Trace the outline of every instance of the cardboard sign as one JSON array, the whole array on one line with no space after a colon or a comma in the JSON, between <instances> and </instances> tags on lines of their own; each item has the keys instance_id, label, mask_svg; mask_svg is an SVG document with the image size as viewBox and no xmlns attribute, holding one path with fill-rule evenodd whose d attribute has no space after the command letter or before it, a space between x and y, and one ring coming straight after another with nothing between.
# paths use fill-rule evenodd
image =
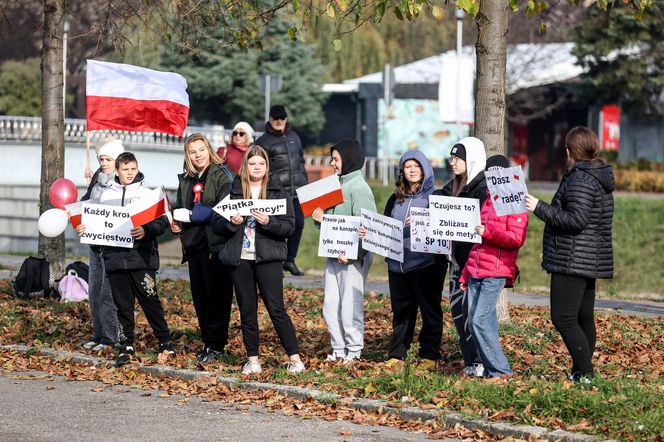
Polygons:
<instances>
[{"instance_id":1,"label":"cardboard sign","mask_svg":"<svg viewBox=\"0 0 664 442\"><path fill-rule=\"evenodd\" d=\"M348 258L353 260L357 259L359 242L358 229L360 225L361 217L355 216L333 215L324 215L320 228L320 234L318 256L336 258L340 255L344 255Z\"/></svg>"},{"instance_id":2,"label":"cardboard sign","mask_svg":"<svg viewBox=\"0 0 664 442\"><path fill-rule=\"evenodd\" d=\"M485 175L490 195L496 214L499 216L528 212L525 203L525 198L527 191L525 180L521 167L513 167L486 171Z\"/></svg>"},{"instance_id":3,"label":"cardboard sign","mask_svg":"<svg viewBox=\"0 0 664 442\"><path fill-rule=\"evenodd\" d=\"M319 207L324 210L342 203L344 199L339 180L338 175L331 175L314 182L298 188L296 191L303 214L306 217L311 215L315 209Z\"/></svg>"},{"instance_id":4,"label":"cardboard sign","mask_svg":"<svg viewBox=\"0 0 664 442\"><path fill-rule=\"evenodd\" d=\"M259 211L271 216L276 215L284 215L287 211L287 204L286 199L231 199L229 194L212 209L228 220L233 216L238 213L242 216L250 216L252 211Z\"/></svg>"},{"instance_id":5,"label":"cardboard sign","mask_svg":"<svg viewBox=\"0 0 664 442\"><path fill-rule=\"evenodd\" d=\"M397 261L403 263L403 222L390 217L384 216L362 208L361 213L362 220L361 224L366 228L367 232L365 237L362 241L362 246L365 250L370 251Z\"/></svg>"},{"instance_id":6,"label":"cardboard sign","mask_svg":"<svg viewBox=\"0 0 664 442\"><path fill-rule=\"evenodd\" d=\"M125 207L98 204L82 203L82 211L81 224L85 225L86 231L81 237L81 243L85 244L89 244L132 248L134 240L130 233L133 227L129 209Z\"/></svg>"},{"instance_id":7,"label":"cardboard sign","mask_svg":"<svg viewBox=\"0 0 664 442\"><path fill-rule=\"evenodd\" d=\"M411 207L409 212L411 221L410 228L410 251L415 252L451 255L451 241L434 236L431 231L430 224L430 214L428 208L419 208Z\"/></svg>"},{"instance_id":8,"label":"cardboard sign","mask_svg":"<svg viewBox=\"0 0 664 442\"><path fill-rule=\"evenodd\" d=\"M478 199L451 197L431 195L429 199L430 223L431 233L433 237L437 238L463 242L480 243L482 242L481 236L474 231L475 227L480 224L480 207Z\"/></svg>"}]
</instances>

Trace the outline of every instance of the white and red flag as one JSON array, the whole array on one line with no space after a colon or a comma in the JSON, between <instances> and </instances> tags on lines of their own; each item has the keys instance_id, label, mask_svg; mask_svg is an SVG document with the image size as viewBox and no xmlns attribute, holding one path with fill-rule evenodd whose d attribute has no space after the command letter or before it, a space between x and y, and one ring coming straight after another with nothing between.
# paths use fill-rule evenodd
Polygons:
<instances>
[{"instance_id":1,"label":"white and red flag","mask_svg":"<svg viewBox=\"0 0 664 442\"><path fill-rule=\"evenodd\" d=\"M126 64L87 60L86 99L88 130L120 130L142 132L161 132L181 137L187 125L189 110L189 98L187 92L187 82L184 77L176 73L157 71Z\"/></svg>"},{"instance_id":2,"label":"white and red flag","mask_svg":"<svg viewBox=\"0 0 664 442\"><path fill-rule=\"evenodd\" d=\"M147 192L144 196L128 205L127 206L132 224L135 227L141 226L163 215L167 215L168 220L172 223L172 217L170 211L170 206L163 187L159 187Z\"/></svg>"},{"instance_id":3,"label":"white and red flag","mask_svg":"<svg viewBox=\"0 0 664 442\"><path fill-rule=\"evenodd\" d=\"M338 176L334 174L301 187L296 190L303 214L306 217L311 215L316 208L326 209L342 203L344 199Z\"/></svg>"},{"instance_id":4,"label":"white and red flag","mask_svg":"<svg viewBox=\"0 0 664 442\"><path fill-rule=\"evenodd\" d=\"M82 216L82 201L78 201L64 206L66 211L68 212L69 219L71 223L73 228L76 229L81 222Z\"/></svg>"}]
</instances>

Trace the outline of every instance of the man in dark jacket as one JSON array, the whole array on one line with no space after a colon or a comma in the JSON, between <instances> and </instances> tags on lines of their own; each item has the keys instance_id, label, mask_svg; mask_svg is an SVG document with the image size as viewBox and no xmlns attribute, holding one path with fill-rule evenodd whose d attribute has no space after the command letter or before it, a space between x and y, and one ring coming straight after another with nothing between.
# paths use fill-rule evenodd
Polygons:
<instances>
[{"instance_id":1,"label":"man in dark jacket","mask_svg":"<svg viewBox=\"0 0 664 442\"><path fill-rule=\"evenodd\" d=\"M265 126L265 133L255 142L266 150L269 156L270 174L275 178L279 179L288 196L292 199L295 212L295 230L287 239L288 255L282 267L288 271L293 275L301 277L304 273L296 266L295 261L304 225L304 217L296 193L296 189L308 183L307 175L304 165L304 158L302 145L298 134L288 125L286 108L282 105L275 105L270 108L269 119Z\"/></svg>"}]
</instances>

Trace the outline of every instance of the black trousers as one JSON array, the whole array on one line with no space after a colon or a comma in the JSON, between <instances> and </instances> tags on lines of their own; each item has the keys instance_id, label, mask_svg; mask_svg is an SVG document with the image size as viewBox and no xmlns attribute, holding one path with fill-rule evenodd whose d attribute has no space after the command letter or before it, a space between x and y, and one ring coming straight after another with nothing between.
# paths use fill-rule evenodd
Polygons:
<instances>
[{"instance_id":1,"label":"black trousers","mask_svg":"<svg viewBox=\"0 0 664 442\"><path fill-rule=\"evenodd\" d=\"M436 360L440 359L440 346L442 337L443 325L441 302L442 296L444 273L440 265L434 264L424 268L405 273L388 272L391 304L393 313L392 326L393 330L388 353L389 358L404 359L413 339L418 307L422 317L422 328L418 336L420 358Z\"/></svg>"},{"instance_id":2,"label":"black trousers","mask_svg":"<svg viewBox=\"0 0 664 442\"><path fill-rule=\"evenodd\" d=\"M135 324L134 314L135 300L139 303L159 343L164 343L170 341L170 334L163 309L157 292L156 279L156 272L152 270L134 270L136 271L114 272L108 274L114 301L117 308L119 327L119 344L124 345L133 345Z\"/></svg>"},{"instance_id":3,"label":"black trousers","mask_svg":"<svg viewBox=\"0 0 664 442\"><path fill-rule=\"evenodd\" d=\"M283 275L282 262L276 261L257 264L253 261L241 260L240 266L230 270L241 317L241 324L244 345L248 356L259 356L258 303L257 287L261 297L282 345L289 356L299 353L297 341L293 324L285 308L283 298Z\"/></svg>"},{"instance_id":4,"label":"black trousers","mask_svg":"<svg viewBox=\"0 0 664 442\"><path fill-rule=\"evenodd\" d=\"M295 217L295 229L291 235L287 239L287 248L288 252L286 262L294 262L298 251L302 236L304 225L304 218L302 210L297 196L293 201Z\"/></svg>"},{"instance_id":5,"label":"black trousers","mask_svg":"<svg viewBox=\"0 0 664 442\"><path fill-rule=\"evenodd\" d=\"M192 297L204 345L221 352L228 342L228 332L231 314L233 287L229 268L221 263L215 255L207 252L187 256Z\"/></svg>"},{"instance_id":6,"label":"black trousers","mask_svg":"<svg viewBox=\"0 0 664 442\"><path fill-rule=\"evenodd\" d=\"M551 277L550 299L551 309L551 317L553 324L560 334L572 358L572 374L585 375L592 375L594 371L591 359L595 349L596 341L596 331L594 319L594 308L596 279L553 273Z\"/></svg>"}]
</instances>

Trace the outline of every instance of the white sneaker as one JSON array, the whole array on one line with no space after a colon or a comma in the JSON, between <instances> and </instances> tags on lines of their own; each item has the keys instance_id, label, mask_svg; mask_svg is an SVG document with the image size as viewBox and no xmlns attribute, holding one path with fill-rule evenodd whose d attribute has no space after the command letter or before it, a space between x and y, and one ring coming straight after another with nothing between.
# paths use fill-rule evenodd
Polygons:
<instances>
[{"instance_id":1,"label":"white sneaker","mask_svg":"<svg viewBox=\"0 0 664 442\"><path fill-rule=\"evenodd\" d=\"M484 367L482 363L475 363L474 365L473 363L474 372L475 370L474 376L479 377L483 377L485 372Z\"/></svg>"},{"instance_id":2,"label":"white sneaker","mask_svg":"<svg viewBox=\"0 0 664 442\"><path fill-rule=\"evenodd\" d=\"M290 361L287 367L287 371L292 374L301 373L305 371L306 371L306 367L302 361Z\"/></svg>"},{"instance_id":3,"label":"white sneaker","mask_svg":"<svg viewBox=\"0 0 664 442\"><path fill-rule=\"evenodd\" d=\"M343 359L343 365L349 365L360 360L360 357L355 355L346 355Z\"/></svg>"},{"instance_id":4,"label":"white sneaker","mask_svg":"<svg viewBox=\"0 0 664 442\"><path fill-rule=\"evenodd\" d=\"M89 341L84 344L83 345L82 347L87 350L92 350L95 346L99 345L99 343L94 341Z\"/></svg>"},{"instance_id":5,"label":"white sneaker","mask_svg":"<svg viewBox=\"0 0 664 442\"><path fill-rule=\"evenodd\" d=\"M109 346L105 344L100 343L91 348L92 351L97 352L98 352L105 349L109 347Z\"/></svg>"},{"instance_id":6,"label":"white sneaker","mask_svg":"<svg viewBox=\"0 0 664 442\"><path fill-rule=\"evenodd\" d=\"M474 376L476 371L474 366L465 366L463 369L463 374L467 376L473 377Z\"/></svg>"},{"instance_id":7,"label":"white sneaker","mask_svg":"<svg viewBox=\"0 0 664 442\"><path fill-rule=\"evenodd\" d=\"M255 362L249 361L243 366L242 372L241 373L245 375L261 373L262 370L259 362Z\"/></svg>"},{"instance_id":8,"label":"white sneaker","mask_svg":"<svg viewBox=\"0 0 664 442\"><path fill-rule=\"evenodd\" d=\"M344 359L345 357L345 355L344 354L333 351L332 354L327 355L326 360L326 361L331 362L335 362L340 359Z\"/></svg>"}]
</instances>

